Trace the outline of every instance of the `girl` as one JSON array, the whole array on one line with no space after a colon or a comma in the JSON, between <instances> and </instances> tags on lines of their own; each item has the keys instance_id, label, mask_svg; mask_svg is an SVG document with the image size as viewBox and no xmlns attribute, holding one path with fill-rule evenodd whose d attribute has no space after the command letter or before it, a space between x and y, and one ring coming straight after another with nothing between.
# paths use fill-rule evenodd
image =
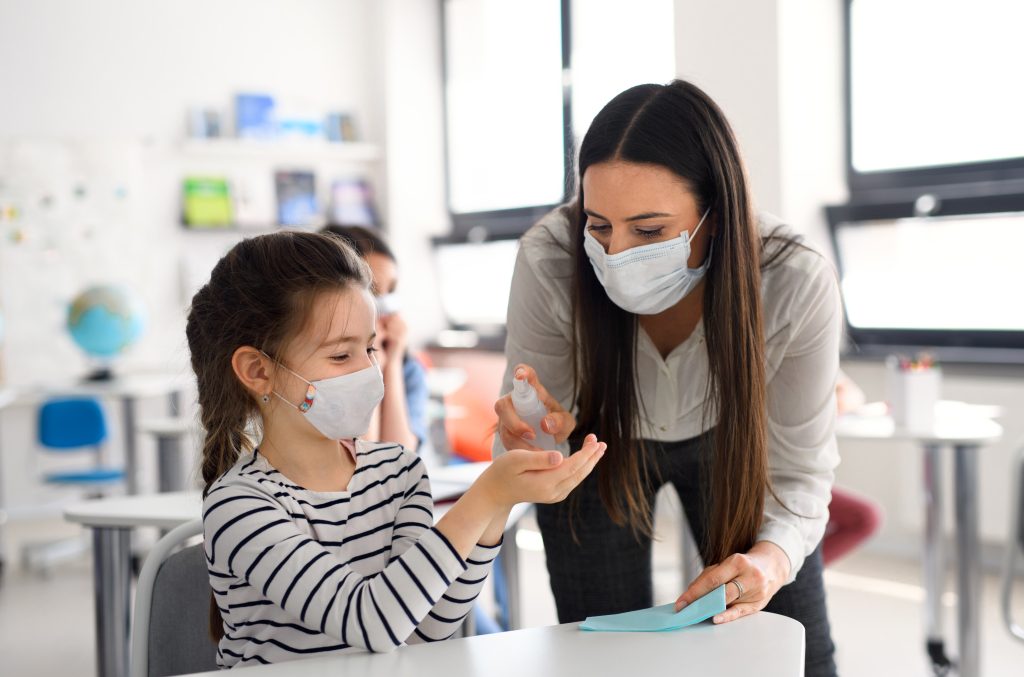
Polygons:
<instances>
[{"instance_id":1,"label":"girl","mask_svg":"<svg viewBox=\"0 0 1024 677\"><path fill-rule=\"evenodd\" d=\"M650 606L653 596L650 563L652 499L663 483L673 483L708 567L677 600L677 609L726 582L728 609L713 620L724 623L764 608L800 620L806 628L806 675L828 677L835 673L818 546L828 518L828 500L838 457L833 430L842 310L835 273L823 256L801 244L775 218L756 214L750 199L739 149L723 111L702 91L688 82L640 86L621 92L598 113L583 140L578 161L577 201L548 215L522 238L509 299L506 392L516 368L548 387L548 431L559 440L595 429L612 449L600 470L573 495L577 506L540 506L537 512L560 621ZM498 403L501 445L519 448L528 430L506 397Z\"/></svg>"},{"instance_id":2,"label":"girl","mask_svg":"<svg viewBox=\"0 0 1024 677\"><path fill-rule=\"evenodd\" d=\"M186 332L198 386L201 418L207 434L203 451L205 549L213 594L210 629L218 640L218 664L223 667L281 661L323 652L389 651L402 644L446 639L458 628L487 576L512 504L560 501L591 471L605 449L592 435L568 461L556 452L515 451L493 464L434 526L430 486L421 460L398 445L358 440L383 395L382 376L373 356L375 316L366 266L351 249L336 239L313 233L284 232L241 241L214 267L210 281L194 297Z\"/></svg>"}]
</instances>

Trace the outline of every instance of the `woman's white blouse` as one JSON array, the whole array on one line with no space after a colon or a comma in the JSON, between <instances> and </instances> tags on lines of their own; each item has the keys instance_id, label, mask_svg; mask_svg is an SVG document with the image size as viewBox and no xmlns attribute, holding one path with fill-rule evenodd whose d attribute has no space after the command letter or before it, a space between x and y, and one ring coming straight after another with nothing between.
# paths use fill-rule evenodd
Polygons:
<instances>
[{"instance_id":1,"label":"woman's white blouse","mask_svg":"<svg viewBox=\"0 0 1024 677\"><path fill-rule=\"evenodd\" d=\"M769 495L758 540L772 541L786 552L791 564L790 582L821 539L826 525L835 467L840 462L834 434L836 411L835 393L842 328L842 308L835 269L820 253L798 247L784 260L762 272L762 292L766 342L769 463L772 487L786 507ZM559 209L548 214L522 237L508 304L507 366L502 392L510 392L514 367L522 362L534 368L543 384L567 409L574 409L571 356L571 290L572 264L567 220ZM704 399L708 367L703 324L699 322L694 332L664 360L642 328L638 333L637 374L642 415L641 430L644 439L676 441L695 437L716 424L717 414ZM761 215L761 228L764 233L781 224L771 216ZM495 454L504 451L499 438L495 436Z\"/></svg>"}]
</instances>

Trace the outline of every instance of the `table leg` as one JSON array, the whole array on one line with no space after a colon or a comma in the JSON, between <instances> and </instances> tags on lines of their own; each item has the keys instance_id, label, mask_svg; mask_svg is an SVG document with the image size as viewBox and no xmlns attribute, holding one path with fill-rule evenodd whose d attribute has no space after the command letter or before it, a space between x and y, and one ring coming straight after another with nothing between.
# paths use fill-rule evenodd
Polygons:
<instances>
[{"instance_id":1,"label":"table leg","mask_svg":"<svg viewBox=\"0 0 1024 677\"><path fill-rule=\"evenodd\" d=\"M130 606L131 590L130 529L94 527L93 534L94 583L97 667L99 677L127 677L129 660Z\"/></svg>"},{"instance_id":2,"label":"table leg","mask_svg":"<svg viewBox=\"0 0 1024 677\"><path fill-rule=\"evenodd\" d=\"M129 495L138 494L137 444L136 435L137 431L136 424L136 408L135 397L126 394L122 399L122 408L125 460L126 490Z\"/></svg>"},{"instance_id":3,"label":"table leg","mask_svg":"<svg viewBox=\"0 0 1024 677\"><path fill-rule=\"evenodd\" d=\"M159 434L157 438L158 476L158 492L164 492L181 491L185 489L186 480L184 476L181 447L181 437L175 434L167 435Z\"/></svg>"},{"instance_id":4,"label":"table leg","mask_svg":"<svg viewBox=\"0 0 1024 677\"><path fill-rule=\"evenodd\" d=\"M976 677L980 676L980 612L981 578L978 525L977 493L977 447L972 445L959 445L954 447L955 479L955 495L956 539L958 555L957 578L958 603L959 673L961 677Z\"/></svg>"},{"instance_id":5,"label":"table leg","mask_svg":"<svg viewBox=\"0 0 1024 677\"><path fill-rule=\"evenodd\" d=\"M943 541L942 521L943 511L941 472L941 446L927 443L924 447L924 478L925 520L923 563L923 574L925 597L926 650L936 674L941 675L949 671L951 663L945 652L942 617L942 598L944 587L945 570L942 545Z\"/></svg>"},{"instance_id":6,"label":"table leg","mask_svg":"<svg viewBox=\"0 0 1024 677\"><path fill-rule=\"evenodd\" d=\"M168 405L169 415L172 417L178 417L181 412L181 391L173 390L168 395Z\"/></svg>"},{"instance_id":7,"label":"table leg","mask_svg":"<svg viewBox=\"0 0 1024 677\"><path fill-rule=\"evenodd\" d=\"M505 577L507 596L507 616L506 621L508 630L515 630L521 627L519 564L519 552L516 540L518 529L518 521L505 531L500 563Z\"/></svg>"}]
</instances>

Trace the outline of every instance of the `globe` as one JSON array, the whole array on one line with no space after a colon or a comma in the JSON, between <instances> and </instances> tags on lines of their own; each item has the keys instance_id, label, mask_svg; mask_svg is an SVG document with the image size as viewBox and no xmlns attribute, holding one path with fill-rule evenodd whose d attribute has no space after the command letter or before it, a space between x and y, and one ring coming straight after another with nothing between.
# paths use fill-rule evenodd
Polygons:
<instances>
[{"instance_id":1,"label":"globe","mask_svg":"<svg viewBox=\"0 0 1024 677\"><path fill-rule=\"evenodd\" d=\"M146 317L145 310L140 298L128 288L114 285L101 285L88 288L77 295L72 301L68 309L67 328L74 342L90 356L107 363L120 354L139 339L144 330Z\"/></svg>"}]
</instances>

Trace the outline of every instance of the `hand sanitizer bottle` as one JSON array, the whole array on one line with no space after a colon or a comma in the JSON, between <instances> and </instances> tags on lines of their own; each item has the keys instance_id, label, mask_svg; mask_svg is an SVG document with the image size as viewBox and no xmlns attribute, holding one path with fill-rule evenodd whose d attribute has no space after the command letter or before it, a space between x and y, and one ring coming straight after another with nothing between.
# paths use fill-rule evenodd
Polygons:
<instances>
[{"instance_id":1,"label":"hand sanitizer bottle","mask_svg":"<svg viewBox=\"0 0 1024 677\"><path fill-rule=\"evenodd\" d=\"M536 391L527 380L516 378L513 382L512 402L517 415L533 429L536 438L529 443L542 450L557 450L554 438L548 433L544 432L541 426L541 421L548 413L546 408L540 400Z\"/></svg>"}]
</instances>

